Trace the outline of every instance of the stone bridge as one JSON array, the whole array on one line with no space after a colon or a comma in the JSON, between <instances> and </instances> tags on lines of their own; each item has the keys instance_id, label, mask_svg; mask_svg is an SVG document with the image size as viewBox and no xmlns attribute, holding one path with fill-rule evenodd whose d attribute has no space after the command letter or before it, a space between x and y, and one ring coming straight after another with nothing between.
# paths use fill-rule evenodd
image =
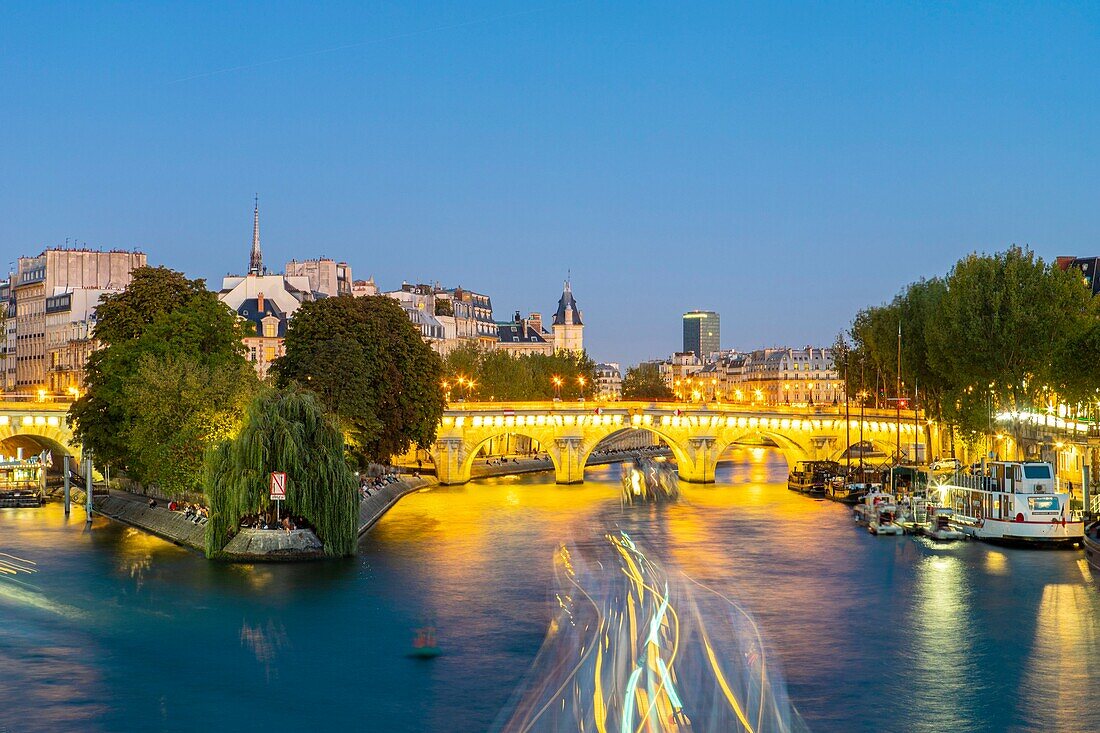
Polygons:
<instances>
[{"instance_id":1,"label":"stone bridge","mask_svg":"<svg viewBox=\"0 0 1100 733\"><path fill-rule=\"evenodd\" d=\"M67 416L71 402L66 400L39 400L32 398L23 399L8 396L0 398L0 455L15 455L17 447L23 444L25 454L28 443L38 447L32 452L37 453L46 448L54 454L55 467L63 454L72 455L78 463L82 453L81 448L75 441Z\"/></svg>"},{"instance_id":2,"label":"stone bridge","mask_svg":"<svg viewBox=\"0 0 1100 733\"><path fill-rule=\"evenodd\" d=\"M842 458L848 446L843 406L806 407L650 402L554 402L514 403L460 403L447 406L431 454L441 484L461 484L470 480L474 457L488 441L508 434L525 436L538 443L552 461L558 484L582 483L587 460L600 443L625 431L646 429L666 442L675 457L681 479L701 483L712 482L719 457L734 443L774 444L792 465L797 460ZM927 444L934 428L918 414L915 427L913 411L902 411L900 427L894 410L863 410L863 440L889 455L894 454L899 438L903 449L911 452L915 441ZM858 409L849 415L848 428L852 445L859 441L860 417Z\"/></svg>"}]
</instances>

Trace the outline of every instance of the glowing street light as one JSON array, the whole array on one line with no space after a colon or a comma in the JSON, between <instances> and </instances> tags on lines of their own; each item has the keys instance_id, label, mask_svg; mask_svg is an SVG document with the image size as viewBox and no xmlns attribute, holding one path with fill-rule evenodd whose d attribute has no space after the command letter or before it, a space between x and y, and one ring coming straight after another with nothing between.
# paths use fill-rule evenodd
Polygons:
<instances>
[{"instance_id":1,"label":"glowing street light","mask_svg":"<svg viewBox=\"0 0 1100 733\"><path fill-rule=\"evenodd\" d=\"M551 380L555 388L555 400L560 400L560 392L563 381L560 376L554 375Z\"/></svg>"}]
</instances>

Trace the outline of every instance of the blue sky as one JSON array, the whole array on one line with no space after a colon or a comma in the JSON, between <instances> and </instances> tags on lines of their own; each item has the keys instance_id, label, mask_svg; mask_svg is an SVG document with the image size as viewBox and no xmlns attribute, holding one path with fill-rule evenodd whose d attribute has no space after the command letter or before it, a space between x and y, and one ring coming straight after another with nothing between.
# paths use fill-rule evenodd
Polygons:
<instances>
[{"instance_id":1,"label":"blue sky","mask_svg":"<svg viewBox=\"0 0 1100 733\"><path fill-rule=\"evenodd\" d=\"M373 275L382 287L436 280L489 293L501 320L516 309L552 312L568 269L587 323L586 344L594 357L631 363L679 349L681 311L698 307L721 312L724 347L828 344L859 307L887 299L912 279L942 273L966 253L1027 243L1043 256L1100 253L1100 6L1093 4L608 2L512 3L471 1L446 3L10 3L0 10L0 238L8 260L74 239L95 247L143 248L152 260L213 281L247 266L253 192L260 193L265 258L269 265L320 255L348 260L358 278Z\"/></svg>"}]
</instances>

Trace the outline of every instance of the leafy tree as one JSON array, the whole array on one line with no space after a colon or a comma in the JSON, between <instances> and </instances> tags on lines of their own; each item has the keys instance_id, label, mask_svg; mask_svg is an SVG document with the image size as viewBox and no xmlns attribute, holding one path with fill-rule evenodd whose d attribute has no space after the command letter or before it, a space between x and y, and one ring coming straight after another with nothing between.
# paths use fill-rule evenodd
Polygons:
<instances>
[{"instance_id":1,"label":"leafy tree","mask_svg":"<svg viewBox=\"0 0 1100 733\"><path fill-rule=\"evenodd\" d=\"M433 442L444 405L441 391L442 367L440 358L426 345L397 302L385 296L355 298L345 296L304 303L293 315L286 334L285 355L276 361L273 368L278 386L286 388L294 383L315 393L326 408L336 415L345 434L349 454L358 461L384 461L407 450L412 445L426 447Z\"/></svg>"},{"instance_id":2,"label":"leafy tree","mask_svg":"<svg viewBox=\"0 0 1100 733\"><path fill-rule=\"evenodd\" d=\"M186 475L195 473L202 446L181 447L189 440L199 439L203 431L174 437L181 442L172 447L155 444L170 433L154 423L180 427L205 421L220 422L233 419L234 395L251 393L257 380L244 357L240 321L200 280L190 280L166 268L140 268L134 272L133 280L123 292L105 297L97 310L96 337L105 345L90 357L86 370L86 393L69 409L76 435L93 453L97 460L128 471L132 478L147 484L168 480L167 491L195 485ZM225 372L213 388L194 391L193 372L200 379Z\"/></svg>"},{"instance_id":3,"label":"leafy tree","mask_svg":"<svg viewBox=\"0 0 1100 733\"><path fill-rule=\"evenodd\" d=\"M485 349L471 345L456 349L449 353L444 361L444 381L452 399L466 398L496 401L524 401L547 400L559 396L564 400L595 396L596 389L595 363L586 355L564 352L552 354L527 354L514 356L503 350ZM475 387L468 387L469 380L473 380Z\"/></svg>"},{"instance_id":4,"label":"leafy tree","mask_svg":"<svg viewBox=\"0 0 1100 733\"><path fill-rule=\"evenodd\" d=\"M137 468L145 480L176 496L189 492L201 493L204 453L208 447L230 436L259 383L251 366L242 360L235 369L221 365L213 366L190 354L180 353L158 358L150 354L143 355L129 392L133 421L128 434L129 465Z\"/></svg>"},{"instance_id":5,"label":"leafy tree","mask_svg":"<svg viewBox=\"0 0 1100 733\"><path fill-rule=\"evenodd\" d=\"M672 399L673 393L665 383L656 364L650 363L644 363L628 368L622 383L622 394L624 399L633 400L661 400Z\"/></svg>"},{"instance_id":6,"label":"leafy tree","mask_svg":"<svg viewBox=\"0 0 1100 733\"><path fill-rule=\"evenodd\" d=\"M356 478L346 462L343 436L336 420L326 413L315 394L292 387L282 391L264 390L249 405L241 430L235 437L221 442L209 450L206 457L205 484L210 517L206 532L206 552L209 557L216 557L237 531L241 517L270 509L269 489L271 471L287 473L287 495L284 505L288 513L304 517L316 531L328 556L354 555L357 541L358 499Z\"/></svg>"}]
</instances>

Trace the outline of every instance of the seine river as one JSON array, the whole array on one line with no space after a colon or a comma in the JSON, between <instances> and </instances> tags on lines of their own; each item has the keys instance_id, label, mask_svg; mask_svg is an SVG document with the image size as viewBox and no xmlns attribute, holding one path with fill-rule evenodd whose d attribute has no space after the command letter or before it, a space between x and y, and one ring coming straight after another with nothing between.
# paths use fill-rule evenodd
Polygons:
<instances>
[{"instance_id":1,"label":"seine river","mask_svg":"<svg viewBox=\"0 0 1100 733\"><path fill-rule=\"evenodd\" d=\"M271 730L483 731L490 727L526 674L555 612L552 557L560 542L588 542L614 527L627 530L662 561L736 600L752 613L784 675L791 701L814 731L1100 731L1100 592L1080 552L1014 550L967 542L939 547L911 537L875 538L854 526L847 508L785 491L786 465L778 453L744 448L720 465L716 486L687 487L675 506L619 508L617 467L592 468L583 486L557 487L549 474L504 478L418 493L403 500L365 539L355 560L299 565L215 565L176 547L98 518L89 532L80 508L67 521L56 503L39 510L0 510L0 668L0 731ZM408 657L414 628L427 622L436 625L445 654L429 662Z\"/></svg>"}]
</instances>

